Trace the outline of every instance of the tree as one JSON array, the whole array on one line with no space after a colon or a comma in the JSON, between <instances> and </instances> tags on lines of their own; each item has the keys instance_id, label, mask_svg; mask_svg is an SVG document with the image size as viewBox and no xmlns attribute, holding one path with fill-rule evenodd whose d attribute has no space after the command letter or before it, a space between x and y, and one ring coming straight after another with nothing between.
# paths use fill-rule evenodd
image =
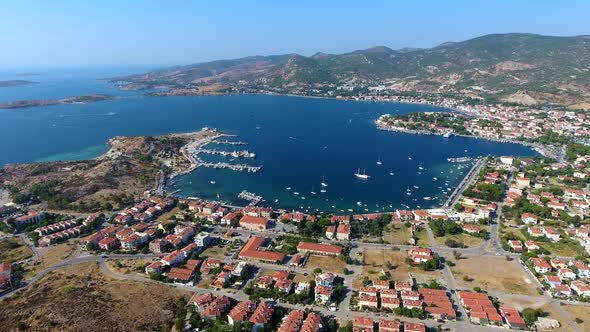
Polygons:
<instances>
[{"instance_id":1,"label":"tree","mask_svg":"<svg viewBox=\"0 0 590 332\"><path fill-rule=\"evenodd\" d=\"M543 311L540 309L525 308L522 312L523 319L524 319L527 326L531 326L537 321L538 317L542 315Z\"/></svg>"},{"instance_id":2,"label":"tree","mask_svg":"<svg viewBox=\"0 0 590 332\"><path fill-rule=\"evenodd\" d=\"M353 326L352 322L348 322L346 325L342 326L338 329L338 332L352 332L353 330Z\"/></svg>"},{"instance_id":3,"label":"tree","mask_svg":"<svg viewBox=\"0 0 590 332\"><path fill-rule=\"evenodd\" d=\"M322 269L318 267L316 268L312 271L316 274L318 274L322 272Z\"/></svg>"}]
</instances>

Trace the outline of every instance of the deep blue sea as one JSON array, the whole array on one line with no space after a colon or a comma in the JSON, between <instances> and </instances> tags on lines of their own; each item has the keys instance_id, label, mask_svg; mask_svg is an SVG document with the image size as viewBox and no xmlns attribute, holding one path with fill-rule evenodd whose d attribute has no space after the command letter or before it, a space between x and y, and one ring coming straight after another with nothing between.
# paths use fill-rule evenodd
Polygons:
<instances>
[{"instance_id":1,"label":"deep blue sea","mask_svg":"<svg viewBox=\"0 0 590 332\"><path fill-rule=\"evenodd\" d=\"M447 163L447 157L494 155L536 155L531 149L520 145L457 137L447 138L378 131L373 122L380 114L422 111L445 111L445 109L430 106L395 103L358 102L282 96L245 95L223 96L144 97L142 92L117 90L98 78L141 72L147 68L93 69L45 70L30 71L37 75L21 76L24 71L0 72L0 80L23 79L40 82L34 85L0 89L0 102L22 99L57 98L93 93L104 93L117 96L114 100L82 105L62 105L0 111L0 164L52 160L72 160L96 157L107 150L106 140L115 135L158 135L167 133L196 131L206 126L215 127L250 144L246 146L225 146L224 149L245 148L256 153L256 158L230 161L231 157L220 157L225 161L263 165L262 171L255 173L203 168L178 179L172 189L182 189L181 195L221 199L233 203L244 203L236 197L240 191L247 190L263 196L270 206L292 209L338 211L352 209L356 212L389 210L393 208L438 206L460 180L470 165ZM359 179L353 175L360 169L371 177L366 180ZM209 160L220 160L214 156L205 156ZM323 187L319 184L323 181L329 186Z\"/></svg>"}]
</instances>

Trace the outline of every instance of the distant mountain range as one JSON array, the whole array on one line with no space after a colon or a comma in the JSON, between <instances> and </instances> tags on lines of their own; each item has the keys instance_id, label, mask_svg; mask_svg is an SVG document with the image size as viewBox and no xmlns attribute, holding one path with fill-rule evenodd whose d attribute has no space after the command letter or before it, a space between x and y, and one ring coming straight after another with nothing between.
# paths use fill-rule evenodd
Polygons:
<instances>
[{"instance_id":1,"label":"distant mountain range","mask_svg":"<svg viewBox=\"0 0 590 332\"><path fill-rule=\"evenodd\" d=\"M283 92L299 92L311 89L327 89L345 85L364 87L383 85L399 92L421 92L446 93L528 104L557 103L568 105L590 101L590 36L559 37L517 33L487 35L460 42L448 42L432 48L419 49L411 48L395 50L382 46L341 54L317 53L309 57L296 54L265 56L253 56L230 60L222 60L183 66L172 67L116 79L125 82L124 88L148 88L158 86L187 89L192 86L215 85L248 87Z\"/></svg>"}]
</instances>

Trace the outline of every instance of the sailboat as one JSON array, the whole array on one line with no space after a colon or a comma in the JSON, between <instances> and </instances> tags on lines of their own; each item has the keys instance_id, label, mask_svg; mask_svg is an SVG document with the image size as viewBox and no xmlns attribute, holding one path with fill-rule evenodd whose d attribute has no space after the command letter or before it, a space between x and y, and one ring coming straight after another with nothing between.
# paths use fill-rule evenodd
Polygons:
<instances>
[{"instance_id":1,"label":"sailboat","mask_svg":"<svg viewBox=\"0 0 590 332\"><path fill-rule=\"evenodd\" d=\"M311 194L313 195L317 194L316 193L313 186L312 187Z\"/></svg>"},{"instance_id":2,"label":"sailboat","mask_svg":"<svg viewBox=\"0 0 590 332\"><path fill-rule=\"evenodd\" d=\"M328 185L325 181L325 176L323 173L322 178L321 186L323 187L327 187Z\"/></svg>"},{"instance_id":3,"label":"sailboat","mask_svg":"<svg viewBox=\"0 0 590 332\"><path fill-rule=\"evenodd\" d=\"M379 155L378 161L375 163L378 165L382 165L381 157Z\"/></svg>"},{"instance_id":4,"label":"sailboat","mask_svg":"<svg viewBox=\"0 0 590 332\"><path fill-rule=\"evenodd\" d=\"M366 174L366 170L363 170L363 171L362 175L360 172L360 168L359 168L356 174L353 174L357 177L363 179L368 179L370 176Z\"/></svg>"}]
</instances>

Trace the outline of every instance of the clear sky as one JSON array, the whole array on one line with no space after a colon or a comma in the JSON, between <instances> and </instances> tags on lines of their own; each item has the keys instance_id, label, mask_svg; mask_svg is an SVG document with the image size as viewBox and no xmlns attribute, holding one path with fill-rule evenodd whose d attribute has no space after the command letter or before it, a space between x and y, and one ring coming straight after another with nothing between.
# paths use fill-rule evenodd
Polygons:
<instances>
[{"instance_id":1,"label":"clear sky","mask_svg":"<svg viewBox=\"0 0 590 332\"><path fill-rule=\"evenodd\" d=\"M339 53L381 45L393 48L412 47L431 47L446 41L458 41L491 33L526 32L550 35L571 35L590 34L590 0L473 0L353 1L261 0L255 1L109 0L88 1L84 0L0 0L0 68L47 66L183 64L243 56L294 53L310 55L316 52Z\"/></svg>"}]
</instances>

